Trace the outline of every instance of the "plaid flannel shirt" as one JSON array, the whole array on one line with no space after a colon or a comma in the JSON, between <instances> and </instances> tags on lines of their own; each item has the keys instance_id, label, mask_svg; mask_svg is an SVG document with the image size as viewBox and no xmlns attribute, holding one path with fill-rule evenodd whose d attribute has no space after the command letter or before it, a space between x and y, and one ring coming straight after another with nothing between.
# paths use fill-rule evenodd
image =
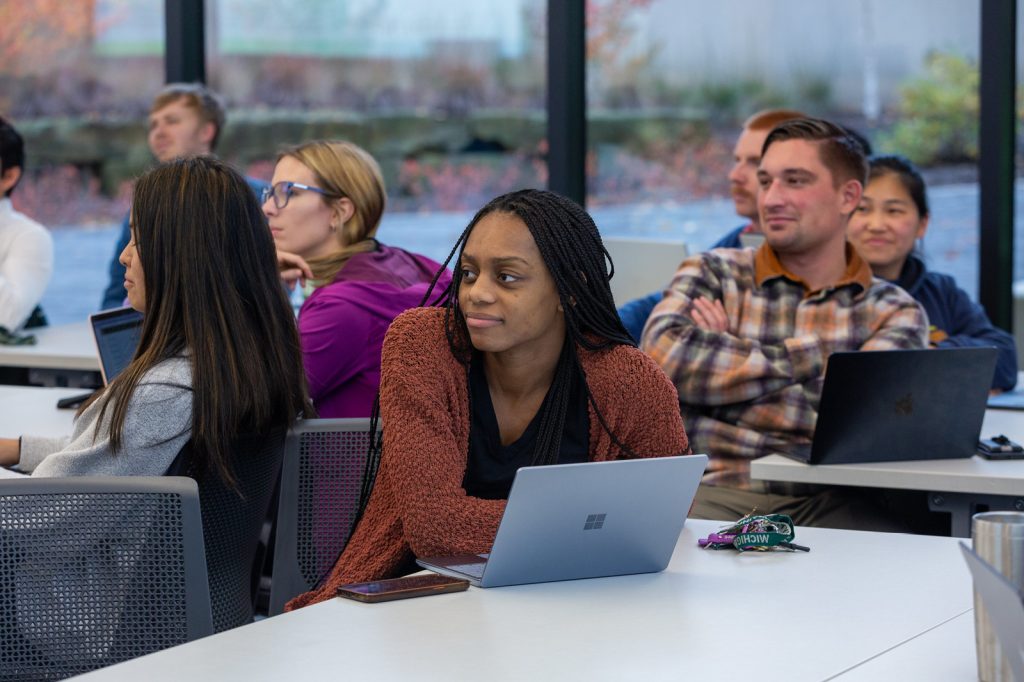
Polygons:
<instances>
[{"instance_id":1,"label":"plaid flannel shirt","mask_svg":"<svg viewBox=\"0 0 1024 682\"><path fill-rule=\"evenodd\" d=\"M711 459L704 479L705 483L750 489L749 461L789 445L810 443L815 425L827 357L837 351L926 348L928 323L924 311L911 296L898 287L872 276L868 265L848 244L846 274L836 285L812 293L801 279L785 271L773 250L766 243L758 249L715 249L683 261L662 301L653 310L642 335L641 348L660 364L678 389L684 424L694 452L707 452ZM728 331L720 333L698 327L689 315L693 301L699 297L722 301L728 320Z\"/></svg>"}]
</instances>

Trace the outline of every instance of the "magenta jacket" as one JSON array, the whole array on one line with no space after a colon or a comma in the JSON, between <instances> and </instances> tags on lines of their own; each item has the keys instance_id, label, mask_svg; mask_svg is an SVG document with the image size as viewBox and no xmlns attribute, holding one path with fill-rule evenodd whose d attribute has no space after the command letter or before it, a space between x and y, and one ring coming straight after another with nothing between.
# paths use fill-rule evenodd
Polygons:
<instances>
[{"instance_id":1,"label":"magenta jacket","mask_svg":"<svg viewBox=\"0 0 1024 682\"><path fill-rule=\"evenodd\" d=\"M381 350L385 333L394 318L406 309L419 306L432 278L441 266L433 260L398 248L381 245L377 251L354 255L344 266L333 283L316 289L302 305L298 319L305 368L314 404L321 418L368 417L380 382ZM445 270L435 286L432 299L451 282L451 273Z\"/></svg>"}]
</instances>

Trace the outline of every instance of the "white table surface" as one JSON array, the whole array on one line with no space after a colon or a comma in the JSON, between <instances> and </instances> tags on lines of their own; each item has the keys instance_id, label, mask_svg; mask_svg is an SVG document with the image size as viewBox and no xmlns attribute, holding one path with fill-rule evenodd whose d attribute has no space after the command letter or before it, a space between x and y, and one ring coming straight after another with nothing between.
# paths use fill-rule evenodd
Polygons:
<instances>
[{"instance_id":1,"label":"white table surface","mask_svg":"<svg viewBox=\"0 0 1024 682\"><path fill-rule=\"evenodd\" d=\"M919 680L976 682L978 677L974 627L974 613L972 611L956 617L906 643L869 660L837 677L838 682L904 682L912 680Z\"/></svg>"},{"instance_id":2,"label":"white table surface","mask_svg":"<svg viewBox=\"0 0 1024 682\"><path fill-rule=\"evenodd\" d=\"M852 486L1000 495L1024 495L1024 460L991 461L977 456L967 459L925 460L909 462L885 462L858 464L808 465L780 455L771 455L751 462L751 475L753 479ZM1002 433L1019 442L1024 442L1024 411L989 409L985 414L981 435L986 438Z\"/></svg>"},{"instance_id":3,"label":"white table surface","mask_svg":"<svg viewBox=\"0 0 1024 682\"><path fill-rule=\"evenodd\" d=\"M24 386L0 385L0 437L16 437L26 434L48 436L70 435L75 411L71 409L57 409L56 402L62 398L86 393L82 388L48 388Z\"/></svg>"},{"instance_id":4,"label":"white table surface","mask_svg":"<svg viewBox=\"0 0 1024 682\"><path fill-rule=\"evenodd\" d=\"M53 369L99 371L100 367L91 331L88 321L29 330L37 339L36 345L22 345L16 346L0 345L0 366L6 366Z\"/></svg>"},{"instance_id":5,"label":"white table surface","mask_svg":"<svg viewBox=\"0 0 1024 682\"><path fill-rule=\"evenodd\" d=\"M811 553L742 553L697 549L696 539L719 526L715 521L689 521L666 573L491 589L377 604L332 600L92 673L86 680L183 680L376 679L448 680L475 677L491 680L624 680L822 680L841 674L972 609L971 581L955 539L808 528L797 528L797 542L811 546ZM963 646L948 650L949 665L963 667ZM932 669L942 661L925 661L922 666Z\"/></svg>"}]
</instances>

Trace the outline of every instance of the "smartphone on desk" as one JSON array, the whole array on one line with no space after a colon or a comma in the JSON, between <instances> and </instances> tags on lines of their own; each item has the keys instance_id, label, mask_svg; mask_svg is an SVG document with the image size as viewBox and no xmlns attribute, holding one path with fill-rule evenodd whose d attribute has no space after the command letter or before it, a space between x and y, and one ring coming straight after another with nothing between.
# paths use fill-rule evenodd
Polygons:
<instances>
[{"instance_id":1,"label":"smartphone on desk","mask_svg":"<svg viewBox=\"0 0 1024 682\"><path fill-rule=\"evenodd\" d=\"M337 595L343 597L369 603L380 602L461 591L467 590L469 581L435 574L429 574L344 585L338 588Z\"/></svg>"},{"instance_id":2,"label":"smartphone on desk","mask_svg":"<svg viewBox=\"0 0 1024 682\"><path fill-rule=\"evenodd\" d=\"M1024 447L1008 438L1004 435L999 435L992 438L979 440L977 451L979 455L985 458L993 460L1024 459Z\"/></svg>"},{"instance_id":3,"label":"smartphone on desk","mask_svg":"<svg viewBox=\"0 0 1024 682\"><path fill-rule=\"evenodd\" d=\"M92 397L95 391L86 393L75 395L60 399L57 402L57 409L76 409L82 405L87 400Z\"/></svg>"}]
</instances>

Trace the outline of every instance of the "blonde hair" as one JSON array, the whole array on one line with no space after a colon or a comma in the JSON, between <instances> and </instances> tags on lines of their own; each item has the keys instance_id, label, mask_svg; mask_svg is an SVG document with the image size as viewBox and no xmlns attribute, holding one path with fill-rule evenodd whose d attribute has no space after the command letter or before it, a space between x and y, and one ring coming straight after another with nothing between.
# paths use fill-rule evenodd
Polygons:
<instances>
[{"instance_id":1,"label":"blonde hair","mask_svg":"<svg viewBox=\"0 0 1024 682\"><path fill-rule=\"evenodd\" d=\"M376 248L375 236L386 202L384 181L379 165L369 153L353 143L336 140L316 140L285 149L278 155L278 160L286 156L292 157L308 168L315 175L317 185L329 195L321 195L321 200L333 209L340 198L348 198L353 204L354 214L336 231L339 249L328 256L308 260L318 287L332 283L352 255L371 251Z\"/></svg>"}]
</instances>

